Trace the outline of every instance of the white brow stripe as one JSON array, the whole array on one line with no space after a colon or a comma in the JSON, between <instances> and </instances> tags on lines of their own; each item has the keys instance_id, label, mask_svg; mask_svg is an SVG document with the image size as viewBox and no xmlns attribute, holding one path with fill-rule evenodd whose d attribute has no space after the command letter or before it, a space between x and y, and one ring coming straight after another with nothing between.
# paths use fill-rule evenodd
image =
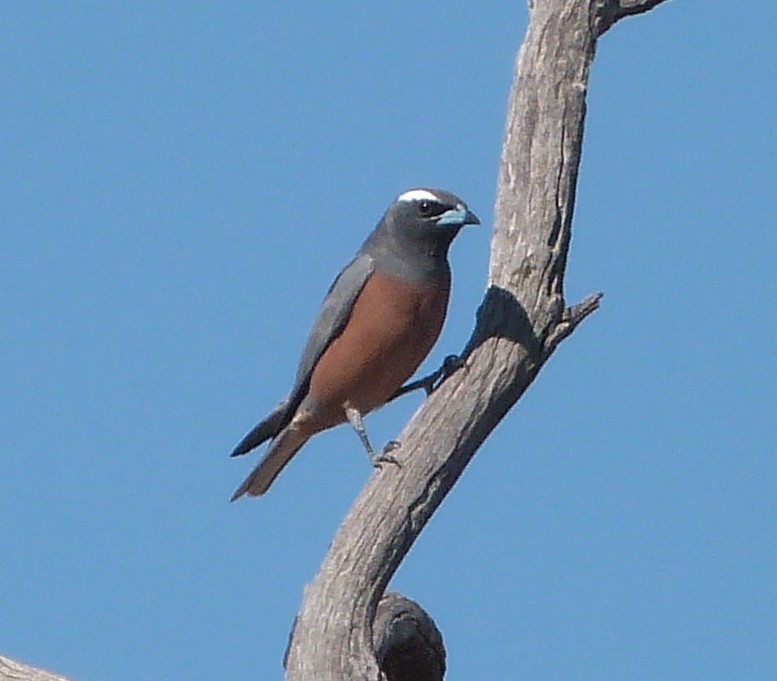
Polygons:
<instances>
[{"instance_id":1,"label":"white brow stripe","mask_svg":"<svg viewBox=\"0 0 777 681\"><path fill-rule=\"evenodd\" d=\"M440 199L430 191L422 189L414 189L401 194L397 199L397 201L402 201L406 202L428 200L437 202Z\"/></svg>"}]
</instances>

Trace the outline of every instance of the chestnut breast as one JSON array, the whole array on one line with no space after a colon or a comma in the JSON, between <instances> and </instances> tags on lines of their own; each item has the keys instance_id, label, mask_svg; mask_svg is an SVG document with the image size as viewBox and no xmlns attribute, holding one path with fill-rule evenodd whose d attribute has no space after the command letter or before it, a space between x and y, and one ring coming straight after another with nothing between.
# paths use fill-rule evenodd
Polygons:
<instances>
[{"instance_id":1,"label":"chestnut breast","mask_svg":"<svg viewBox=\"0 0 777 681\"><path fill-rule=\"evenodd\" d=\"M346 421L343 406L347 401L364 414L380 406L412 375L426 356L439 336L446 315L450 286L450 273L440 281L411 283L375 271L367 281L353 305L350 317L340 335L332 341L317 363L311 375L309 394L315 401L319 418L326 422L325 427Z\"/></svg>"}]
</instances>

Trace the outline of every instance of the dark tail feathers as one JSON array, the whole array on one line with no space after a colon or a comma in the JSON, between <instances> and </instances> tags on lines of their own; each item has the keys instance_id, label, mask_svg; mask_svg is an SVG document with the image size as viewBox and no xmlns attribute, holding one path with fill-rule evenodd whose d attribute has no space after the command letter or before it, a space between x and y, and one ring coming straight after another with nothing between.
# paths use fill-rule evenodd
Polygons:
<instances>
[{"instance_id":1,"label":"dark tail feathers","mask_svg":"<svg viewBox=\"0 0 777 681\"><path fill-rule=\"evenodd\" d=\"M258 496L264 494L281 471L311 435L301 433L298 429L290 426L284 429L273 441L265 454L257 465L233 494L230 501L234 501L245 494L249 496Z\"/></svg>"},{"instance_id":2,"label":"dark tail feathers","mask_svg":"<svg viewBox=\"0 0 777 681\"><path fill-rule=\"evenodd\" d=\"M287 412L289 404L288 399L281 403L263 420L252 429L240 442L229 455L233 457L245 454L257 447L267 440L277 435L285 426L288 422Z\"/></svg>"}]
</instances>

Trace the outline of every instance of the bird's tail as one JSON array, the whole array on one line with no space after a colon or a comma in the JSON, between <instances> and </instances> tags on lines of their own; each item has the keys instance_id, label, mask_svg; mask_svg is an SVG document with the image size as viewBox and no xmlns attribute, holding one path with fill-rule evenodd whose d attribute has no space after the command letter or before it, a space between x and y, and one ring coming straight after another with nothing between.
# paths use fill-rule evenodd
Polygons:
<instances>
[{"instance_id":1,"label":"bird's tail","mask_svg":"<svg viewBox=\"0 0 777 681\"><path fill-rule=\"evenodd\" d=\"M234 501L244 495L253 496L258 496L263 494L267 491L274 480L294 455L305 443L309 439L310 434L300 432L298 428L287 426L274 440L260 461L234 493L229 501Z\"/></svg>"},{"instance_id":2,"label":"bird's tail","mask_svg":"<svg viewBox=\"0 0 777 681\"><path fill-rule=\"evenodd\" d=\"M264 419L251 430L240 442L233 450L230 455L232 457L242 455L247 453L269 439L276 436L287 425L289 418L289 400L284 400Z\"/></svg>"}]
</instances>

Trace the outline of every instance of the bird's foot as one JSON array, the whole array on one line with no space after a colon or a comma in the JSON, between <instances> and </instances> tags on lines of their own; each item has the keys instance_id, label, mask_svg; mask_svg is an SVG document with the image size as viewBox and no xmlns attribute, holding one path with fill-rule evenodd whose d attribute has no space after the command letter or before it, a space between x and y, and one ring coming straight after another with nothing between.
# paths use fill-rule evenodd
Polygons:
<instances>
[{"instance_id":1,"label":"bird's foot","mask_svg":"<svg viewBox=\"0 0 777 681\"><path fill-rule=\"evenodd\" d=\"M396 450L401 446L399 442L395 440L389 440L380 453L373 453L372 460L373 465L377 468L382 468L382 464L387 463L401 467L400 462L390 453Z\"/></svg>"},{"instance_id":2,"label":"bird's foot","mask_svg":"<svg viewBox=\"0 0 777 681\"><path fill-rule=\"evenodd\" d=\"M466 362L464 358L458 355L451 354L444 358L442 366L439 370L438 380L432 388L432 392L441 386L440 385L454 373L461 368L466 367Z\"/></svg>"},{"instance_id":3,"label":"bird's foot","mask_svg":"<svg viewBox=\"0 0 777 681\"><path fill-rule=\"evenodd\" d=\"M401 387L389 398L389 402L404 394L423 388L427 396L431 395L434 391L438 389L442 383L460 368L466 366L466 361L461 357L457 355L447 355L444 360L441 367L431 374L427 376L407 384Z\"/></svg>"}]
</instances>

